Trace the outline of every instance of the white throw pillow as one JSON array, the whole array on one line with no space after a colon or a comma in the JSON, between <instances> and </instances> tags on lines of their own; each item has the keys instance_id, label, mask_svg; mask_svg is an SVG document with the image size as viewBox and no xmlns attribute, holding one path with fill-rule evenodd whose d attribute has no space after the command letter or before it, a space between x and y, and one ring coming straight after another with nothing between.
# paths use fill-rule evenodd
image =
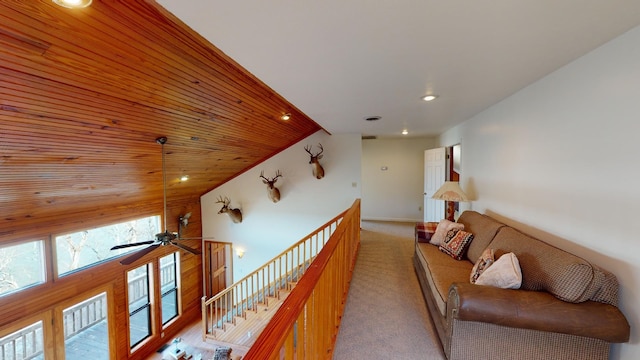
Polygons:
<instances>
[{"instance_id":1,"label":"white throw pillow","mask_svg":"<svg viewBox=\"0 0 640 360\"><path fill-rule=\"evenodd\" d=\"M439 246L443 244L447 234L450 230L455 229L464 230L464 224L452 222L443 218L438 224L434 233L429 242L435 246Z\"/></svg>"},{"instance_id":2,"label":"white throw pillow","mask_svg":"<svg viewBox=\"0 0 640 360\"><path fill-rule=\"evenodd\" d=\"M522 282L522 274L518 259L514 253L506 253L499 258L490 266L484 270L476 280L475 284L480 285L484 285L497 287L505 289L519 289Z\"/></svg>"}]
</instances>

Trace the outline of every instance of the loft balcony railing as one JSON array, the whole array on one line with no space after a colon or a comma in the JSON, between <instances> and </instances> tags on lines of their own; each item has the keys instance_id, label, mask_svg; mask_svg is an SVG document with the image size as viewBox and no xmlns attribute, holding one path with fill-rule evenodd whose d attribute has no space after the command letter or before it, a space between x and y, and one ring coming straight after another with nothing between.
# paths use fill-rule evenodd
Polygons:
<instances>
[{"instance_id":1,"label":"loft balcony railing","mask_svg":"<svg viewBox=\"0 0 640 360\"><path fill-rule=\"evenodd\" d=\"M209 299L202 297L202 332L203 340L216 338L217 331L224 331L226 323L235 324L238 317L246 317L246 311L257 311L260 305L268 305L270 298L278 298L281 291L289 291L297 281L301 278L341 223L347 210L340 214L266 263L261 267Z\"/></svg>"},{"instance_id":2,"label":"loft balcony railing","mask_svg":"<svg viewBox=\"0 0 640 360\"><path fill-rule=\"evenodd\" d=\"M337 334L360 244L360 201L358 198L350 209L345 212L341 222L328 241L277 311L246 354L243 360L290 359L331 359Z\"/></svg>"}]
</instances>

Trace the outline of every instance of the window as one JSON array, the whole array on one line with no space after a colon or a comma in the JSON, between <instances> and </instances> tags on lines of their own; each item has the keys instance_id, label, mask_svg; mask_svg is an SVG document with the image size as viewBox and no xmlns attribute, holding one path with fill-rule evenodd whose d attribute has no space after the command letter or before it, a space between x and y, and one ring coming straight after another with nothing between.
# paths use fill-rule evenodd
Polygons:
<instances>
[{"instance_id":1,"label":"window","mask_svg":"<svg viewBox=\"0 0 640 360\"><path fill-rule=\"evenodd\" d=\"M40 360L44 359L43 323L41 320L34 323L8 335L0 338L0 359L29 359Z\"/></svg>"},{"instance_id":2,"label":"window","mask_svg":"<svg viewBox=\"0 0 640 360\"><path fill-rule=\"evenodd\" d=\"M55 241L58 275L65 275L82 268L87 267L136 249L135 247L111 251L112 246L142 241L155 240L155 234L160 233L160 216L154 216L149 217L83 231L56 236Z\"/></svg>"},{"instance_id":3,"label":"window","mask_svg":"<svg viewBox=\"0 0 640 360\"><path fill-rule=\"evenodd\" d=\"M17 291L35 285L44 283L45 279L45 265L43 245L45 241L39 240L0 248L0 296Z\"/></svg>"},{"instance_id":4,"label":"window","mask_svg":"<svg viewBox=\"0 0 640 360\"><path fill-rule=\"evenodd\" d=\"M174 318L178 315L178 292L177 273L178 253L176 252L160 258L160 280L161 298L162 324L164 325Z\"/></svg>"},{"instance_id":5,"label":"window","mask_svg":"<svg viewBox=\"0 0 640 360\"><path fill-rule=\"evenodd\" d=\"M129 321L130 343L131 349L151 335L151 312L149 270L151 265L147 264L127 272L129 313Z\"/></svg>"},{"instance_id":6,"label":"window","mask_svg":"<svg viewBox=\"0 0 640 360\"><path fill-rule=\"evenodd\" d=\"M82 360L87 358L87 354L91 354L91 360L109 359L108 317L107 310L107 294L104 292L68 307L62 311L64 330L65 360Z\"/></svg>"}]
</instances>

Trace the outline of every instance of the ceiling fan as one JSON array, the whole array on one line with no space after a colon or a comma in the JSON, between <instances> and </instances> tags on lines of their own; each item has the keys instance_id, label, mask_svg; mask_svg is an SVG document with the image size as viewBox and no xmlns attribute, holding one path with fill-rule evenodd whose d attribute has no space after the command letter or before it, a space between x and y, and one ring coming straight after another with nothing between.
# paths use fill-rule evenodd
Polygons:
<instances>
[{"instance_id":1,"label":"ceiling fan","mask_svg":"<svg viewBox=\"0 0 640 360\"><path fill-rule=\"evenodd\" d=\"M182 229L187 226L191 213L179 216L179 231L175 233L167 231L167 209L166 186L165 156L164 145L167 141L167 137L159 137L155 141L162 146L162 163L163 185L163 205L164 231L155 235L156 239L152 240L119 245L112 247L111 250L120 249L144 245L148 246L122 259L120 263L124 265L129 265L160 246L173 245L192 254L197 255L202 254L199 250L183 245L178 241L183 240L202 239L200 238L181 238Z\"/></svg>"}]
</instances>

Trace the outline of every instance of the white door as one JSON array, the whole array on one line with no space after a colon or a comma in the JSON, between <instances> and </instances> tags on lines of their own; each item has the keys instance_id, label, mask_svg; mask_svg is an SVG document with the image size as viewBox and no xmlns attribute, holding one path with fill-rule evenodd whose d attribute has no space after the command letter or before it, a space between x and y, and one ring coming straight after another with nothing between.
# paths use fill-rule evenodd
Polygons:
<instances>
[{"instance_id":1,"label":"white door","mask_svg":"<svg viewBox=\"0 0 640 360\"><path fill-rule=\"evenodd\" d=\"M446 148L441 148L426 150L424 160L425 164L424 169L424 222L434 221L437 222L444 218L445 214L445 202L441 200L434 200L432 197L436 191L440 188L445 181L446 171Z\"/></svg>"}]
</instances>

